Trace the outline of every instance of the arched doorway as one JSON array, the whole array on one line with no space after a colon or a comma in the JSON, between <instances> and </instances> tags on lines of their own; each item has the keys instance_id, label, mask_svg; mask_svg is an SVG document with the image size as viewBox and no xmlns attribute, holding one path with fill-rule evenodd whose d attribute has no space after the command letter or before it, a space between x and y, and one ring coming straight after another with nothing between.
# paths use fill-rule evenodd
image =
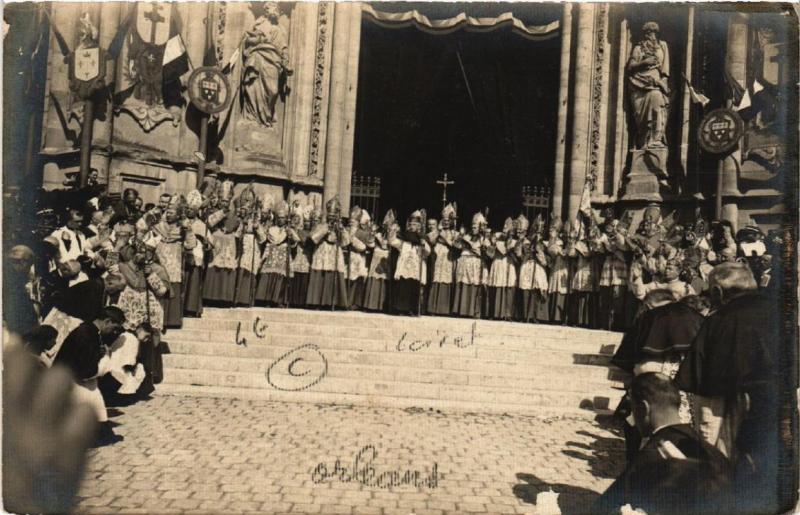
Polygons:
<instances>
[{"instance_id":1,"label":"arched doorway","mask_svg":"<svg viewBox=\"0 0 800 515\"><path fill-rule=\"evenodd\" d=\"M527 40L506 27L483 33L459 30L444 34L427 33L415 27L387 28L375 24L366 15L362 21L353 169L359 176L381 178L380 215L392 206L402 218L413 210L422 207L437 217L442 205L442 188L437 182L445 172L456 183L448 187L448 200L458 201L460 217L465 220L475 211L489 207L491 224L498 228L506 216L515 216L522 210L522 191L525 186L551 186L555 160L560 40L558 36L538 41ZM561 11L558 5L540 16L539 22L558 20ZM471 9L461 4L450 9Z\"/></svg>"}]
</instances>

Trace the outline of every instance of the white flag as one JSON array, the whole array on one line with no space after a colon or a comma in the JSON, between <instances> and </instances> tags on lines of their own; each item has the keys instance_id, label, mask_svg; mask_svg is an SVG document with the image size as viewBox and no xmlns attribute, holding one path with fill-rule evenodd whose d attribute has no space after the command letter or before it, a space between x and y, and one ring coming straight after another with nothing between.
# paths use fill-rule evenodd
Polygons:
<instances>
[{"instance_id":1,"label":"white flag","mask_svg":"<svg viewBox=\"0 0 800 515\"><path fill-rule=\"evenodd\" d=\"M739 103L734 110L740 111L749 107L752 105L750 94L748 89L745 89L744 93Z\"/></svg>"},{"instance_id":2,"label":"white flag","mask_svg":"<svg viewBox=\"0 0 800 515\"><path fill-rule=\"evenodd\" d=\"M168 40L166 44L162 61L164 82L170 82L179 78L190 70L190 64L188 54L183 43L181 36L178 34Z\"/></svg>"},{"instance_id":3,"label":"white flag","mask_svg":"<svg viewBox=\"0 0 800 515\"><path fill-rule=\"evenodd\" d=\"M167 41L163 55L162 64L166 65L172 62L186 54L186 50L181 37L179 34L172 37Z\"/></svg>"},{"instance_id":4,"label":"white flag","mask_svg":"<svg viewBox=\"0 0 800 515\"><path fill-rule=\"evenodd\" d=\"M695 103L700 103L703 107L710 102L710 99L702 93L698 93L690 84L688 86L691 100Z\"/></svg>"},{"instance_id":5,"label":"white flag","mask_svg":"<svg viewBox=\"0 0 800 515\"><path fill-rule=\"evenodd\" d=\"M240 51L238 47L230 57L227 63L223 68L222 71L224 74L228 74L232 72L233 68L234 67L239 56Z\"/></svg>"},{"instance_id":6,"label":"white flag","mask_svg":"<svg viewBox=\"0 0 800 515\"><path fill-rule=\"evenodd\" d=\"M765 90L764 89L763 85L760 84L757 79L755 79L753 85L753 91L754 95L763 90Z\"/></svg>"}]
</instances>

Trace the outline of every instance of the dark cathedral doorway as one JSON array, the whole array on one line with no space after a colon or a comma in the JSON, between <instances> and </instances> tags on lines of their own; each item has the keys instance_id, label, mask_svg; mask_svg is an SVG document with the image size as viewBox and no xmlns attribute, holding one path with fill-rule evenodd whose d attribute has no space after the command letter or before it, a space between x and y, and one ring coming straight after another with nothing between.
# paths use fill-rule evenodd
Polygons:
<instances>
[{"instance_id":1,"label":"dark cathedral doorway","mask_svg":"<svg viewBox=\"0 0 800 515\"><path fill-rule=\"evenodd\" d=\"M378 214L381 218L388 208L395 208L402 222L413 209L423 208L438 219L442 206L442 186L436 183L445 174L456 183L447 188L448 201L457 201L461 223L468 225L472 213L488 207L490 225L499 228L506 216L515 216L522 211L522 188L551 186L555 162L560 53L560 34L543 40L526 39L506 27L487 32L474 32L462 29L446 34L431 34L415 27L387 28L376 24L365 15L362 20L353 171L360 176L380 178L381 192ZM509 11L529 25L542 25L560 19L561 5L524 4L400 4L380 3L374 8L399 12L417 9L431 19L447 18L465 10L471 16L496 16Z\"/></svg>"}]
</instances>

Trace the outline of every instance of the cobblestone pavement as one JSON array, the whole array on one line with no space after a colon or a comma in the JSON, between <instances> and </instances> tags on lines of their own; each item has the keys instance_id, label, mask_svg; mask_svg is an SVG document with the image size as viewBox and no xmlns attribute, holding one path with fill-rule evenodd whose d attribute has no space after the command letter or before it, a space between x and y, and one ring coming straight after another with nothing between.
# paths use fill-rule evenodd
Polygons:
<instances>
[{"instance_id":1,"label":"cobblestone pavement","mask_svg":"<svg viewBox=\"0 0 800 515\"><path fill-rule=\"evenodd\" d=\"M620 473L624 458L624 445L619 435L586 418L448 413L425 410L374 408L163 396L111 411L116 433L124 436L124 441L92 451L76 509L80 513L351 513L355 514L536 513L536 492L552 490L560 494L558 503L564 513L585 513L589 504Z\"/></svg>"}]
</instances>

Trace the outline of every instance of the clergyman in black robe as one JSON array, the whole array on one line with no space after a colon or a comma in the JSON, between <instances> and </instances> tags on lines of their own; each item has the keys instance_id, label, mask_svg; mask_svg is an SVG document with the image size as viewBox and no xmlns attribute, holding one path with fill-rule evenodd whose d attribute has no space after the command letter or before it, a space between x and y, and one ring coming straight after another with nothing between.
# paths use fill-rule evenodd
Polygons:
<instances>
[{"instance_id":1,"label":"clergyman in black robe","mask_svg":"<svg viewBox=\"0 0 800 515\"><path fill-rule=\"evenodd\" d=\"M720 451L703 440L689 424L681 424L678 411L680 402L679 392L667 376L653 372L640 374L632 382L629 389L636 427L644 439L644 443L624 471L594 504L591 513L603 514L620 513L620 507L629 504L632 508L641 509L648 513L668 514L705 513L731 513L729 505L721 505L728 497L732 472L731 464Z\"/></svg>"},{"instance_id":2,"label":"clergyman in black robe","mask_svg":"<svg viewBox=\"0 0 800 515\"><path fill-rule=\"evenodd\" d=\"M745 263L726 263L716 267L709 277L712 299L718 307L701 328L675 379L678 387L701 396L697 413L704 438L724 449L737 464L737 503L751 503L764 511L781 511L776 504L779 478L778 466L781 450L780 427L781 367L789 364L794 356L780 356L781 335L777 319L780 309L774 302L758 294L753 276Z\"/></svg>"},{"instance_id":3,"label":"clergyman in black robe","mask_svg":"<svg viewBox=\"0 0 800 515\"><path fill-rule=\"evenodd\" d=\"M107 422L107 416L104 401L97 384L97 378L109 371L109 354L108 347L123 331L125 316L121 310L113 305L102 309L95 320L82 323L66 337L54 360L53 366L64 366L71 371L76 382L75 397L78 402L83 402L92 406L101 425L101 439L107 439L114 436Z\"/></svg>"}]
</instances>

